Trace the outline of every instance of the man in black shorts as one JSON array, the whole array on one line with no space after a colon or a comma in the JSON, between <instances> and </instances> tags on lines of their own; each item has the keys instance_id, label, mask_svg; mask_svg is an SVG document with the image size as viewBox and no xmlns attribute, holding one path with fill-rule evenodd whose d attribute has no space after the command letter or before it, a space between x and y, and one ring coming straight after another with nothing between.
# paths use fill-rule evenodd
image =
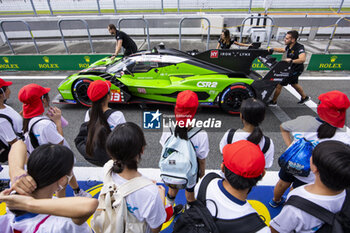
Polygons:
<instances>
[{"instance_id":1,"label":"man in black shorts","mask_svg":"<svg viewBox=\"0 0 350 233\"><path fill-rule=\"evenodd\" d=\"M133 53L137 52L137 46L135 42L125 33L117 30L114 24L111 24L108 26L108 30L111 35L114 35L117 41L116 43L116 47L115 52L112 57L113 58L118 55L122 47L125 49L124 54L124 56L127 56Z\"/></svg>"},{"instance_id":2,"label":"man in black shorts","mask_svg":"<svg viewBox=\"0 0 350 233\"><path fill-rule=\"evenodd\" d=\"M283 86L287 86L289 84L301 95L301 99L297 104L303 104L311 98L305 94L303 89L299 83L298 85L298 78L302 73L304 69L304 65L302 64L306 61L306 56L304 46L297 42L299 34L297 31L293 30L292 31L288 31L284 39L286 47L284 48L275 48L269 49L276 52L284 53L283 60L292 63L291 68L290 75L282 80L276 87L274 95L272 99L268 104L270 106L277 106L277 99L281 92Z\"/></svg>"}]
</instances>

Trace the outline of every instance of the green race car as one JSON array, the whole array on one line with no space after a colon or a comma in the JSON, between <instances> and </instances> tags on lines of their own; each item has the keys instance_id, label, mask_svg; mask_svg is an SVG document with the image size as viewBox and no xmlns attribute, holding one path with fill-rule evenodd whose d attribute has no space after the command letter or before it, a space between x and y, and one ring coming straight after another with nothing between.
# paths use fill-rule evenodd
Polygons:
<instances>
[{"instance_id":1,"label":"green race car","mask_svg":"<svg viewBox=\"0 0 350 233\"><path fill-rule=\"evenodd\" d=\"M185 90L191 90L197 93L200 105L218 107L229 113L238 113L242 100L249 97L255 97L266 102L279 82L289 74L289 64L285 62L276 62L274 58L268 57L269 51L260 49L236 50L210 50L200 53L195 52L187 53L178 50L161 48L150 51L142 51L124 58L112 60L108 57L94 63L90 67L68 77L60 83L58 90L60 94L55 98L54 103L79 103L86 106L91 106L91 102L87 95L87 88L92 81L100 79L112 82L110 103L166 103L174 104L178 93ZM271 70L263 77L251 69L252 62L257 58Z\"/></svg>"}]
</instances>

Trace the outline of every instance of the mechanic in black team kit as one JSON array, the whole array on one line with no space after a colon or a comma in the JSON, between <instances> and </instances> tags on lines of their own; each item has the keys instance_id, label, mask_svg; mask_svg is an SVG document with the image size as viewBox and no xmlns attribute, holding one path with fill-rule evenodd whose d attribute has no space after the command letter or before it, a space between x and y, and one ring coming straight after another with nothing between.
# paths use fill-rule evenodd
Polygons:
<instances>
[{"instance_id":1,"label":"mechanic in black team kit","mask_svg":"<svg viewBox=\"0 0 350 233\"><path fill-rule=\"evenodd\" d=\"M112 35L114 35L117 41L116 43L116 47L115 52L112 57L113 58L118 55L122 47L125 49L124 54L124 56L127 56L133 53L137 52L137 46L135 42L124 32L120 31L117 30L114 24L109 24L108 29L109 33Z\"/></svg>"},{"instance_id":2,"label":"mechanic in black team kit","mask_svg":"<svg viewBox=\"0 0 350 233\"><path fill-rule=\"evenodd\" d=\"M268 104L270 106L277 106L277 99L281 92L282 86L286 86L289 84L301 95L301 99L297 104L303 104L311 98L305 94L303 89L299 83L298 85L298 79L304 69L304 63L306 59L306 55L305 51L304 46L297 42L299 34L297 31L293 30L292 31L288 31L284 39L285 44L287 48L276 48L268 49L277 52L284 53L282 59L288 62L292 63L291 68L290 75L282 80L276 87L274 95L272 99Z\"/></svg>"}]
</instances>

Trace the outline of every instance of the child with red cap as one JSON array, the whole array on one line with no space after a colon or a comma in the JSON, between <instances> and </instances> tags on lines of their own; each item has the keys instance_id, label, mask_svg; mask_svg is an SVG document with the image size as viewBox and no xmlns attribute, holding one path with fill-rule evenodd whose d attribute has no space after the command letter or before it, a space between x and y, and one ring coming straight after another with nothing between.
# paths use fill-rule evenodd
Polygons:
<instances>
[{"instance_id":1,"label":"child with red cap","mask_svg":"<svg viewBox=\"0 0 350 233\"><path fill-rule=\"evenodd\" d=\"M247 201L248 194L255 185L261 180L265 173L265 158L259 146L247 140L242 140L226 145L223 149L223 161L221 165L221 170L225 175L225 179L214 173L207 174L196 186L195 191L197 198L202 199L198 196L204 196L203 200L211 200L205 203L212 216L216 216L215 222L219 233L225 233L234 232L233 229L237 229L237 223L247 218L251 220L240 226L247 231L241 229L240 232L257 232L261 233L270 231L258 214Z\"/></svg>"},{"instance_id":2,"label":"child with red cap","mask_svg":"<svg viewBox=\"0 0 350 233\"><path fill-rule=\"evenodd\" d=\"M319 95L318 99L320 101L317 108L318 117L308 115L300 116L293 120L282 123L280 127L282 136L286 145L291 146L292 142L302 138L304 138L309 141L315 146L322 141L331 140L341 141L346 144L350 144L350 138L345 129L344 129L346 114L346 110L350 107L350 102L346 94L336 90ZM307 184L312 183L316 180L314 175L311 171L308 177L304 177L290 174L283 169L280 169L279 175L280 179L274 189L274 198L268 203L273 207L277 207L284 203L285 199L283 195L292 183L294 188Z\"/></svg>"},{"instance_id":3,"label":"child with red cap","mask_svg":"<svg viewBox=\"0 0 350 233\"><path fill-rule=\"evenodd\" d=\"M11 145L17 141L18 135L22 133L22 127L23 120L20 114L16 112L13 108L5 104L6 100L9 99L11 92L9 86L11 86L12 82L4 80L0 78L0 142L7 146ZM7 161L7 155L6 158L0 158L0 162L4 162Z\"/></svg>"},{"instance_id":4,"label":"child with red cap","mask_svg":"<svg viewBox=\"0 0 350 233\"><path fill-rule=\"evenodd\" d=\"M63 132L61 118L61 110L56 107L50 107L50 99L48 94L51 88L45 88L37 84L32 83L21 88L18 94L18 98L23 104L23 131L25 134L25 141L27 146L27 150L29 154L37 147L41 145L50 143L63 145L69 148L71 148L63 136ZM91 197L91 195L80 189L75 177L74 175L69 183L73 190L75 196L84 196ZM18 161L18 163L12 166L20 169L13 169L18 175L12 175L11 178L17 179L22 176L27 173L23 170L24 165L24 161ZM65 189L58 193L59 197L65 196ZM49 107L48 113L44 116L45 108ZM27 189L26 193L31 191Z\"/></svg>"},{"instance_id":5,"label":"child with red cap","mask_svg":"<svg viewBox=\"0 0 350 233\"><path fill-rule=\"evenodd\" d=\"M174 135L182 139L188 140L188 131L192 129L190 124L193 119L199 105L198 100L197 94L190 90L186 90L181 92L178 94L175 109L175 113L176 125ZM199 177L203 177L205 173L205 160L209 152L209 146L208 135L205 131L201 130L190 139L195 149L198 160ZM179 190L170 187L166 198L167 204L172 205L175 203L175 198ZM187 202L191 202L195 200L194 193L194 187L190 188L186 188L185 194L186 196ZM163 146L167 140L171 135L171 132L163 132L159 143Z\"/></svg>"},{"instance_id":6,"label":"child with red cap","mask_svg":"<svg viewBox=\"0 0 350 233\"><path fill-rule=\"evenodd\" d=\"M92 107L86 113L85 118L85 122L89 122L88 125L88 133L86 143L86 155L83 156L89 162L99 166L102 166L111 159L105 150L105 144L107 137L112 130L119 124L125 123L125 119L123 113L120 111L113 110L108 107L109 100L111 99L111 95L110 90L111 84L109 81L97 80L91 83L88 88L87 93L92 102Z\"/></svg>"},{"instance_id":7,"label":"child with red cap","mask_svg":"<svg viewBox=\"0 0 350 233\"><path fill-rule=\"evenodd\" d=\"M15 143L20 137L22 133L22 124L23 120L20 114L16 112L13 108L5 104L7 99L9 99L11 92L9 86L11 86L12 82L4 80L0 78L0 152L1 150L0 157L0 162L4 162L8 161L8 155L11 145ZM8 187L9 183L8 181L0 181L0 191L4 188ZM0 172L2 169L1 164L0 166Z\"/></svg>"}]
</instances>

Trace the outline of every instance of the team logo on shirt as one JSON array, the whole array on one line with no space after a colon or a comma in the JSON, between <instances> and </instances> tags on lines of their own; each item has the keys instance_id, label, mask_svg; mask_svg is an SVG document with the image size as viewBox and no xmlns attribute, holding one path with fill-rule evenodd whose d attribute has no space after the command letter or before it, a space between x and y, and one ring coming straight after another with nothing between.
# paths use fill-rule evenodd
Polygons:
<instances>
[{"instance_id":1,"label":"team logo on shirt","mask_svg":"<svg viewBox=\"0 0 350 233\"><path fill-rule=\"evenodd\" d=\"M143 128L146 129L160 129L161 127L161 117L162 113L159 112L159 110L155 111L147 111L143 112Z\"/></svg>"}]
</instances>

